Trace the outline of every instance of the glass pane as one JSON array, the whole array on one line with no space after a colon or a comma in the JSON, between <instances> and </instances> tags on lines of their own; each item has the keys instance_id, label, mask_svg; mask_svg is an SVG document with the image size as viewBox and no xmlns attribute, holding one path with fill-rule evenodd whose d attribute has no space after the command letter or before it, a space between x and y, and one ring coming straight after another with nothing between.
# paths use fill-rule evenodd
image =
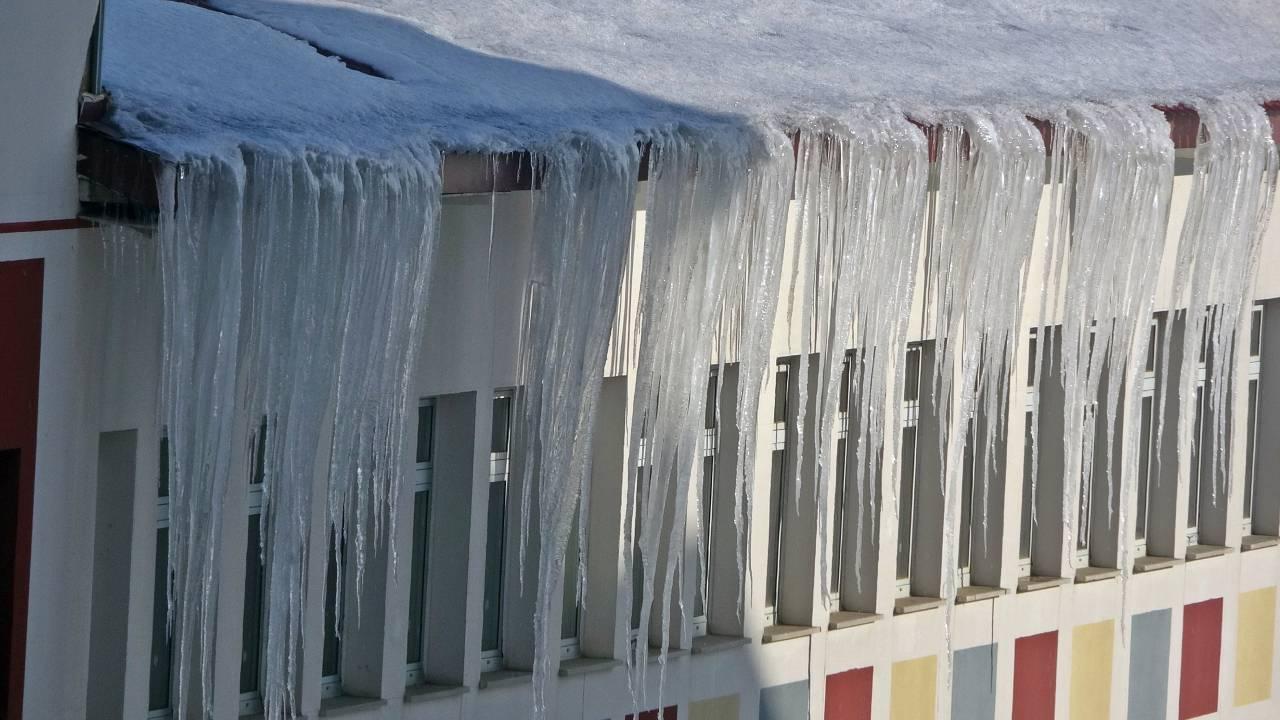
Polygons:
<instances>
[{"instance_id":1,"label":"glass pane","mask_svg":"<svg viewBox=\"0 0 1280 720\"><path fill-rule=\"evenodd\" d=\"M1262 335L1262 328L1263 310L1260 308L1255 308L1251 315L1250 340L1250 355L1255 357L1260 355Z\"/></svg>"},{"instance_id":2,"label":"glass pane","mask_svg":"<svg viewBox=\"0 0 1280 720\"><path fill-rule=\"evenodd\" d=\"M1138 472L1137 482L1138 486L1137 511L1135 526L1135 538L1140 540L1145 539L1149 504L1150 470L1151 453L1153 448L1153 397L1143 397L1141 404L1141 419L1139 443Z\"/></svg>"},{"instance_id":3,"label":"glass pane","mask_svg":"<svg viewBox=\"0 0 1280 720\"><path fill-rule=\"evenodd\" d=\"M324 634L322 661L322 677L332 677L339 674L340 639L342 620L338 610L338 592L337 581L339 550L336 535L332 535L329 545L325 595Z\"/></svg>"},{"instance_id":4,"label":"glass pane","mask_svg":"<svg viewBox=\"0 0 1280 720\"><path fill-rule=\"evenodd\" d=\"M506 500L506 481L489 482L486 540L485 581L482 629L482 651L498 651L500 642L503 562L505 550ZM498 405L495 401L495 412Z\"/></svg>"},{"instance_id":5,"label":"glass pane","mask_svg":"<svg viewBox=\"0 0 1280 720\"><path fill-rule=\"evenodd\" d=\"M267 430L267 423L265 415L261 420L260 424L254 439L254 467L252 476L250 480L250 484L262 484L265 477L265 442Z\"/></svg>"},{"instance_id":6,"label":"glass pane","mask_svg":"<svg viewBox=\"0 0 1280 720\"><path fill-rule=\"evenodd\" d=\"M897 579L902 580L910 578L912 532L915 509L914 494L915 485L916 427L907 427L903 429L900 487L899 492L899 519L897 555Z\"/></svg>"},{"instance_id":7,"label":"glass pane","mask_svg":"<svg viewBox=\"0 0 1280 720\"><path fill-rule=\"evenodd\" d=\"M787 398L789 387L788 373L786 365L781 365L776 369L775 380L774 423L785 423L787 420Z\"/></svg>"},{"instance_id":8,"label":"glass pane","mask_svg":"<svg viewBox=\"0 0 1280 720\"><path fill-rule=\"evenodd\" d=\"M416 463L432 463L434 428L434 405L428 405L420 405L418 409L418 420L416 444Z\"/></svg>"},{"instance_id":9,"label":"glass pane","mask_svg":"<svg viewBox=\"0 0 1280 720\"><path fill-rule=\"evenodd\" d=\"M715 455L708 455L703 458L700 489L701 497L701 536L699 540L701 556L710 568L711 558L711 542L714 528ZM710 597L710 586L709 577L705 577L701 566L702 560L695 560L695 617L702 617L706 615L705 600Z\"/></svg>"},{"instance_id":10,"label":"glass pane","mask_svg":"<svg viewBox=\"0 0 1280 720\"><path fill-rule=\"evenodd\" d=\"M159 458L158 498L165 498L169 496L169 441L166 435L160 439Z\"/></svg>"},{"instance_id":11,"label":"glass pane","mask_svg":"<svg viewBox=\"0 0 1280 720\"><path fill-rule=\"evenodd\" d=\"M263 588L264 572L260 548L260 514L249 515L246 551L246 563L242 628L242 638L240 672L240 693L251 693L259 690L263 610Z\"/></svg>"},{"instance_id":12,"label":"glass pane","mask_svg":"<svg viewBox=\"0 0 1280 720\"><path fill-rule=\"evenodd\" d=\"M1151 329L1147 337L1147 359L1146 368L1148 373L1156 373L1156 358L1159 351L1160 353L1160 322L1156 322L1151 324Z\"/></svg>"},{"instance_id":13,"label":"glass pane","mask_svg":"<svg viewBox=\"0 0 1280 720\"><path fill-rule=\"evenodd\" d=\"M767 564L765 584L765 607L776 607L778 593L778 577L780 562L780 548L783 518L785 452L781 450L774 450L771 459L771 477L768 512L769 526Z\"/></svg>"},{"instance_id":14,"label":"glass pane","mask_svg":"<svg viewBox=\"0 0 1280 720\"><path fill-rule=\"evenodd\" d=\"M1036 354L1038 345L1038 341L1036 335L1036 330L1033 330L1029 341L1027 363L1027 374L1026 383L1029 388L1035 384L1036 376Z\"/></svg>"},{"instance_id":15,"label":"glass pane","mask_svg":"<svg viewBox=\"0 0 1280 720\"><path fill-rule=\"evenodd\" d=\"M643 523L644 515L642 509L645 504L645 495L648 468L641 467L637 469L636 511L632 541L632 565L631 574L632 596L630 628L636 631L640 625L641 608L643 604L643 556L641 546L641 538L643 531Z\"/></svg>"},{"instance_id":16,"label":"glass pane","mask_svg":"<svg viewBox=\"0 0 1280 720\"><path fill-rule=\"evenodd\" d=\"M421 491L414 494L413 527L413 539L411 563L410 596L408 615L407 663L420 663L423 658L423 628L425 605L425 588L427 573L427 554L429 526L429 491Z\"/></svg>"},{"instance_id":17,"label":"glass pane","mask_svg":"<svg viewBox=\"0 0 1280 720\"><path fill-rule=\"evenodd\" d=\"M906 374L904 386L904 399L908 401L918 401L920 396L920 385L922 366L921 347L913 346L908 349L906 364Z\"/></svg>"},{"instance_id":18,"label":"glass pane","mask_svg":"<svg viewBox=\"0 0 1280 720\"><path fill-rule=\"evenodd\" d=\"M493 405L491 447L491 453L501 453L509 451L512 397L508 396L500 396L494 398Z\"/></svg>"},{"instance_id":19,"label":"glass pane","mask_svg":"<svg viewBox=\"0 0 1280 720\"><path fill-rule=\"evenodd\" d=\"M1245 493L1243 505L1243 513L1245 518L1251 518L1253 513L1253 505L1255 472L1258 388L1258 380L1250 379L1248 386L1247 419L1245 468Z\"/></svg>"},{"instance_id":20,"label":"glass pane","mask_svg":"<svg viewBox=\"0 0 1280 720\"><path fill-rule=\"evenodd\" d=\"M839 592L842 572L843 554L845 504L846 490L845 486L846 470L846 454L847 438L839 438L836 445L834 483L835 483L834 516L831 533L833 551L830 566L830 588L832 592Z\"/></svg>"},{"instance_id":21,"label":"glass pane","mask_svg":"<svg viewBox=\"0 0 1280 720\"><path fill-rule=\"evenodd\" d=\"M1200 495L1199 486L1201 478L1201 456L1203 388L1197 388L1196 393L1193 424L1193 440L1190 461L1190 481L1188 487L1187 522L1189 527L1193 528L1197 526L1199 499Z\"/></svg>"},{"instance_id":22,"label":"glass pane","mask_svg":"<svg viewBox=\"0 0 1280 720\"><path fill-rule=\"evenodd\" d=\"M1030 559L1031 553L1033 526L1033 508L1034 496L1032 491L1033 483L1033 461L1032 412L1026 412L1024 427L1024 453L1021 518L1019 545L1019 558L1025 560Z\"/></svg>"},{"instance_id":23,"label":"glass pane","mask_svg":"<svg viewBox=\"0 0 1280 720\"><path fill-rule=\"evenodd\" d=\"M157 531L155 563L155 577L153 597L153 610L148 710L160 710L170 707L170 696L172 661L172 644L168 632L167 584L168 574L168 528L162 528ZM165 452L166 442L162 440L162 456Z\"/></svg>"},{"instance_id":24,"label":"glass pane","mask_svg":"<svg viewBox=\"0 0 1280 720\"><path fill-rule=\"evenodd\" d=\"M578 637L579 608L577 600L580 556L580 542L576 511L566 546L563 585L562 616L561 623L561 639L570 639Z\"/></svg>"},{"instance_id":25,"label":"glass pane","mask_svg":"<svg viewBox=\"0 0 1280 720\"><path fill-rule=\"evenodd\" d=\"M712 429L716 427L717 403L717 377L714 373L710 375L707 387L704 416L704 428L708 429Z\"/></svg>"},{"instance_id":26,"label":"glass pane","mask_svg":"<svg viewBox=\"0 0 1280 720\"><path fill-rule=\"evenodd\" d=\"M974 453L974 423L970 419L966 435L966 441L963 456L961 500L960 535L959 551L957 558L959 568L966 568L970 567L973 529L974 497L975 488L974 467L975 460Z\"/></svg>"},{"instance_id":27,"label":"glass pane","mask_svg":"<svg viewBox=\"0 0 1280 720\"><path fill-rule=\"evenodd\" d=\"M851 380L850 375L850 370L851 364L849 358L842 363L839 396L839 412L843 413L847 413L849 408L850 384Z\"/></svg>"}]
</instances>

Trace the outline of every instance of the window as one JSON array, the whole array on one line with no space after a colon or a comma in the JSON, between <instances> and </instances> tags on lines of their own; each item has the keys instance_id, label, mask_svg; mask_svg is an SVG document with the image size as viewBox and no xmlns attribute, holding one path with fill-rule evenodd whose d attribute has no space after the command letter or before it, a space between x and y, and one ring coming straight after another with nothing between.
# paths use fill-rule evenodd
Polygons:
<instances>
[{"instance_id":1,"label":"window","mask_svg":"<svg viewBox=\"0 0 1280 720\"><path fill-rule=\"evenodd\" d=\"M907 349L902 419L903 427L901 443L900 482L898 497L897 591L899 597L910 595L913 554L913 533L919 518L919 504L917 500L917 483L918 435L920 412L924 343L913 343Z\"/></svg>"},{"instance_id":2,"label":"window","mask_svg":"<svg viewBox=\"0 0 1280 720\"><path fill-rule=\"evenodd\" d=\"M158 480L157 485L155 569L153 599L153 609L148 698L148 719L172 718L173 648L168 621L168 580L169 476L169 460L168 437L161 436Z\"/></svg>"},{"instance_id":3,"label":"window","mask_svg":"<svg viewBox=\"0 0 1280 720\"><path fill-rule=\"evenodd\" d=\"M1192 441L1187 501L1187 521L1186 536L1188 545L1199 544L1199 523L1203 482L1212 482L1212 459L1206 457L1203 451L1206 447L1205 441L1207 437L1206 427L1209 393L1207 383L1207 341L1211 332L1211 321L1206 319L1201 335L1198 361L1195 370L1195 394L1192 425Z\"/></svg>"},{"instance_id":4,"label":"window","mask_svg":"<svg viewBox=\"0 0 1280 720\"><path fill-rule=\"evenodd\" d=\"M635 513L633 518L631 588L632 596L630 626L630 640L633 645L638 642L640 635L641 611L644 600L644 575L642 545L643 522L648 495L650 470L645 420L641 421L636 474L635 503Z\"/></svg>"},{"instance_id":5,"label":"window","mask_svg":"<svg viewBox=\"0 0 1280 720\"><path fill-rule=\"evenodd\" d=\"M975 508L981 506L982 498L976 495L978 489L975 481L976 461L977 424L975 414L971 413L966 423L965 445L963 455L961 509L959 535L959 546L957 554L957 565L961 575L961 586L971 585L972 552L975 540L975 526L973 519Z\"/></svg>"},{"instance_id":6,"label":"window","mask_svg":"<svg viewBox=\"0 0 1280 720\"><path fill-rule=\"evenodd\" d=\"M416 443L413 509L412 544L409 585L410 593L407 628L406 683L411 684L424 682L423 667L425 636L426 591L430 512L430 495L433 478L435 407L433 399L426 399L419 403Z\"/></svg>"},{"instance_id":7,"label":"window","mask_svg":"<svg viewBox=\"0 0 1280 720\"><path fill-rule=\"evenodd\" d=\"M851 374L851 358L847 355L842 365L840 383L837 422L837 432L834 474L834 515L831 532L832 544L832 552L829 587L832 600L832 606L838 609L841 607L839 598L843 572L844 551L847 445L849 426L849 405Z\"/></svg>"},{"instance_id":8,"label":"window","mask_svg":"<svg viewBox=\"0 0 1280 720\"><path fill-rule=\"evenodd\" d=\"M789 421L790 414L789 401L791 375L789 362L781 362L776 366L771 463L771 477L768 514L769 524L768 548L765 584L765 624L775 624L777 620L777 608L781 567L781 550L784 536L787 477Z\"/></svg>"},{"instance_id":9,"label":"window","mask_svg":"<svg viewBox=\"0 0 1280 720\"><path fill-rule=\"evenodd\" d=\"M1163 337L1163 315L1157 315L1150 323L1148 343L1141 383L1141 412L1138 445L1137 507L1134 526L1135 540L1135 556L1140 557L1147 555L1147 530L1151 507L1151 480L1155 470L1152 458L1156 446L1155 437L1156 420L1155 415L1155 395L1157 383L1157 369L1160 365Z\"/></svg>"},{"instance_id":10,"label":"window","mask_svg":"<svg viewBox=\"0 0 1280 720\"><path fill-rule=\"evenodd\" d=\"M1247 402L1245 464L1245 480L1243 506L1243 534L1248 535L1253 534L1252 519L1254 513L1256 466L1256 449L1258 426L1258 408L1261 367L1261 356L1264 322L1264 307L1260 303L1252 311L1250 324Z\"/></svg>"},{"instance_id":11,"label":"window","mask_svg":"<svg viewBox=\"0 0 1280 720\"><path fill-rule=\"evenodd\" d=\"M560 655L561 659L572 659L580 656L580 631L581 610L579 592L579 582L582 556L582 552L579 523L575 520L572 524L565 551L565 566L563 578L563 587ZM575 519L577 514L575 504Z\"/></svg>"},{"instance_id":12,"label":"window","mask_svg":"<svg viewBox=\"0 0 1280 720\"><path fill-rule=\"evenodd\" d=\"M1038 469L1034 458L1036 437L1034 432L1035 408L1039 400L1038 384L1042 379L1036 365L1038 347L1037 329L1032 328L1029 335L1025 398L1024 446L1021 497L1021 515L1019 545L1019 577L1030 577L1032 565L1031 557L1035 531L1034 488L1037 483L1034 476Z\"/></svg>"},{"instance_id":13,"label":"window","mask_svg":"<svg viewBox=\"0 0 1280 720\"><path fill-rule=\"evenodd\" d=\"M718 440L717 418L718 386L718 376L713 369L707 384L704 420L703 456L700 469L699 496L699 521L698 556L694 564L695 570L693 628L694 635L705 635L707 631L707 606L712 596L710 570L712 539L716 530L716 518L715 507Z\"/></svg>"},{"instance_id":14,"label":"window","mask_svg":"<svg viewBox=\"0 0 1280 720\"><path fill-rule=\"evenodd\" d=\"M341 638L344 615L339 577L340 568L339 563L344 561L346 554L345 541L339 538L337 529L330 531L330 540L328 544L328 565L326 575L324 617L324 638L322 648L322 663L321 694L322 698L331 698L342 695L341 672Z\"/></svg>"},{"instance_id":15,"label":"window","mask_svg":"<svg viewBox=\"0 0 1280 720\"><path fill-rule=\"evenodd\" d=\"M1083 425L1081 457L1079 466L1080 482L1075 530L1075 568L1090 567L1090 537L1093 527L1093 504L1101 502L1105 507L1109 500L1105 495L1106 485L1106 470L1097 463L1105 450L1106 431L1103 406L1097 397L1084 404L1083 415L1080 421ZM1095 354L1096 327L1091 327L1088 339L1088 362L1081 370L1101 372L1100 360ZM1106 392L1100 383L1098 389L1100 395ZM1089 433L1093 433L1093 442L1089 441Z\"/></svg>"},{"instance_id":16,"label":"window","mask_svg":"<svg viewBox=\"0 0 1280 720\"><path fill-rule=\"evenodd\" d=\"M263 712L261 688L263 632L264 624L263 611L265 572L262 560L262 501L265 472L265 445L268 421L263 417L253 441L253 464L247 488L247 526L242 633L239 691L239 714L245 715Z\"/></svg>"},{"instance_id":17,"label":"window","mask_svg":"<svg viewBox=\"0 0 1280 720\"><path fill-rule=\"evenodd\" d=\"M510 476L511 415L513 406L513 395L509 392L499 392L493 402L490 462L490 473L488 490L485 571L482 624L482 645L481 660L482 670L486 672L502 669L503 664L501 647L502 611L507 515L507 494Z\"/></svg>"}]
</instances>

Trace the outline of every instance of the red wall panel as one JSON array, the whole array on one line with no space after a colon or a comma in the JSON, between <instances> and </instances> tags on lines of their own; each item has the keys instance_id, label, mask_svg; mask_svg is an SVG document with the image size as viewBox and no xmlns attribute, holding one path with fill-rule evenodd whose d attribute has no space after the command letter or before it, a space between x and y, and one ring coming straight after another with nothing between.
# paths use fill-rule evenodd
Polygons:
<instances>
[{"instance_id":1,"label":"red wall panel","mask_svg":"<svg viewBox=\"0 0 1280 720\"><path fill-rule=\"evenodd\" d=\"M1222 599L1217 598L1184 606L1178 719L1185 720L1213 713L1218 710L1219 673L1221 653Z\"/></svg>"},{"instance_id":2,"label":"red wall panel","mask_svg":"<svg viewBox=\"0 0 1280 720\"><path fill-rule=\"evenodd\" d=\"M677 706L668 706L662 709L661 719L659 717L659 713L657 709L646 710L639 713L638 720L673 720L677 720ZM636 716L632 714L626 714L626 720L636 720Z\"/></svg>"},{"instance_id":3,"label":"red wall panel","mask_svg":"<svg viewBox=\"0 0 1280 720\"><path fill-rule=\"evenodd\" d=\"M0 717L16 720L21 718L26 641L33 489L34 485L44 260L0 262L0 451L7 459L0 471L0 497L7 507L0 520L0 533L4 538L0 545L0 596L0 650Z\"/></svg>"},{"instance_id":4,"label":"red wall panel","mask_svg":"<svg viewBox=\"0 0 1280 720\"><path fill-rule=\"evenodd\" d=\"M1057 630L1045 633L1018 638L1015 643L1014 663L1015 662L1013 707L1012 720L1053 720L1056 694Z\"/></svg>"},{"instance_id":5,"label":"red wall panel","mask_svg":"<svg viewBox=\"0 0 1280 720\"><path fill-rule=\"evenodd\" d=\"M871 720L873 673L873 667L865 667L829 675L826 681L825 720Z\"/></svg>"}]
</instances>

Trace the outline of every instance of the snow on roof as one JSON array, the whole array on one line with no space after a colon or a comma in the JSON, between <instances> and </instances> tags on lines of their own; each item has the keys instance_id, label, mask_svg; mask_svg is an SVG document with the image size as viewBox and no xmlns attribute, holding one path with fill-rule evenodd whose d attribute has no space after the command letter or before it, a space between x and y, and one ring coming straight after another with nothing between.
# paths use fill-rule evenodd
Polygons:
<instances>
[{"instance_id":1,"label":"snow on roof","mask_svg":"<svg viewBox=\"0 0 1280 720\"><path fill-rule=\"evenodd\" d=\"M703 0L695 3L660 0L602 4L591 0L475 0L470 2L417 0L210 0L217 10L158 0L112 0L108 5L103 82L113 95L113 120L125 138L169 156L241 142L313 147L353 146L374 149L421 137L455 150L494 150L536 147L572 132L636 135L673 123L795 126L882 105L925 120L952 109L1005 107L1049 117L1073 101L1129 101L1172 104L1231 93L1261 100L1280 98L1280 16L1268 0L1077 0L1068 4L1043 0L862 0L858 2ZM317 47L370 66L386 78L364 74L316 51Z\"/></svg>"}]
</instances>

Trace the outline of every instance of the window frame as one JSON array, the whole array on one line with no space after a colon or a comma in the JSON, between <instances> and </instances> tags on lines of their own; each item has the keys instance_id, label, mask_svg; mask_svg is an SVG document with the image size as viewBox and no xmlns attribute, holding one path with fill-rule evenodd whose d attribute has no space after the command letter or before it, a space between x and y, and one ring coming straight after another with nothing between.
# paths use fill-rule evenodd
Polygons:
<instances>
[{"instance_id":1,"label":"window frame","mask_svg":"<svg viewBox=\"0 0 1280 720\"><path fill-rule=\"evenodd\" d=\"M1205 417L1208 400L1207 370L1208 366L1208 337L1212 330L1209 319L1206 319L1201 335L1193 389L1196 394L1194 413L1191 419L1193 437L1192 442L1186 500L1187 504L1185 535L1187 547L1199 544L1200 540L1199 530L1200 516L1203 506L1200 496L1204 477L1205 456L1203 452L1205 432ZM1194 499L1194 511L1190 510Z\"/></svg>"},{"instance_id":2,"label":"window frame","mask_svg":"<svg viewBox=\"0 0 1280 720\"><path fill-rule=\"evenodd\" d=\"M697 538L698 557L694 558L695 572L697 581L694 587L693 612L691 616L692 634L695 638L708 634L708 616L712 598L711 566L712 560L713 537L717 524L715 496L718 487L717 478L719 467L719 416L718 407L721 385L717 368L712 367L708 377L701 460L696 471L698 475L699 508L701 515L698 519L701 537ZM697 613L700 601L702 613ZM710 472L706 470L710 460Z\"/></svg>"},{"instance_id":3,"label":"window frame","mask_svg":"<svg viewBox=\"0 0 1280 720\"><path fill-rule=\"evenodd\" d=\"M1246 426L1244 482L1241 514L1242 536L1253 535L1253 504L1256 498L1258 421L1261 386L1261 355L1266 333L1266 307L1268 303L1256 302L1250 313L1250 327L1248 341L1248 363L1246 377Z\"/></svg>"},{"instance_id":4,"label":"window frame","mask_svg":"<svg viewBox=\"0 0 1280 720\"><path fill-rule=\"evenodd\" d=\"M769 490L771 496L777 489L779 498L777 513L769 516L767 543L765 595L763 606L764 626L776 625L782 585L783 550L786 540L786 529L787 499L790 453L790 436L792 429L793 412L792 383L797 364L795 358L781 358L776 361L774 377L774 406L772 412L772 431L770 443L770 462L772 467L774 454L781 451L780 462L781 468L776 478L771 468ZM782 396L781 420L779 416L777 383L786 383ZM770 597L768 579L771 573L773 582L773 598ZM768 567L770 555L774 558L773 568Z\"/></svg>"},{"instance_id":5,"label":"window frame","mask_svg":"<svg viewBox=\"0 0 1280 720\"><path fill-rule=\"evenodd\" d=\"M899 457L898 518L898 545L895 549L895 598L911 597L912 577L915 570L915 551L914 532L918 521L920 476L919 472L920 440L919 433L924 383L925 349L934 341L924 340L908 343L905 356L904 396L901 401L901 421L903 438L909 428L913 433L912 451L910 459L911 485L910 503L908 507L903 506L903 484L908 461L901 443L896 450ZM903 548L903 512L908 513L905 537L906 566L907 570L905 577L898 572ZM911 391L910 377L913 352L916 359L915 371L914 396Z\"/></svg>"},{"instance_id":6,"label":"window frame","mask_svg":"<svg viewBox=\"0 0 1280 720\"><path fill-rule=\"evenodd\" d=\"M342 601L343 587L338 585L336 569L338 563L346 563L345 541L340 541L335 530L330 528L328 534L326 572L326 585L322 616L323 630L321 649L321 664L320 695L322 700L343 696L342 673L343 644L342 639L346 603ZM331 629L336 645L336 673L324 675L323 658L324 642L328 640ZM328 584L331 580L334 584L334 624L329 622L329 601ZM345 584L347 575L344 571L342 575Z\"/></svg>"},{"instance_id":7,"label":"window frame","mask_svg":"<svg viewBox=\"0 0 1280 720\"><path fill-rule=\"evenodd\" d=\"M496 647L488 649L483 647L484 623L482 604L481 649L480 658L481 672L494 672L504 668L504 657L502 643L502 633L505 616L504 608L508 543L507 530L510 524L510 484L512 429L512 413L515 395L514 389L496 389L491 402L495 407L499 400L508 400L509 404L504 431L506 435L505 451L494 452L492 432L490 439L489 468L488 484L504 483L500 522L502 526L497 562L499 567L497 594L495 611L497 615ZM486 499L486 511L487 525L494 522L493 512ZM488 592L487 579L482 584L482 603ZM486 539L486 563L489 550Z\"/></svg>"},{"instance_id":8,"label":"window frame","mask_svg":"<svg viewBox=\"0 0 1280 720\"><path fill-rule=\"evenodd\" d=\"M406 661L405 671L406 687L426 682L424 666L429 610L429 596L426 590L430 551L431 507L430 496L434 479L435 433L438 421L435 397L419 398L418 407L418 422L420 427L422 421L423 411L428 409L431 417L431 428L425 439L427 444L425 460L417 459L424 456L421 445L421 432L415 433L415 465L410 520L415 510L419 494L426 494L426 517L423 528L423 551L421 561L412 565L409 578L411 593L414 585L421 584L421 608L419 629L420 657L414 662ZM411 617L407 623L406 633L411 633L413 621ZM419 540L416 536L411 538L410 562L412 562L412 544ZM412 602L408 609L412 612Z\"/></svg>"},{"instance_id":9,"label":"window frame","mask_svg":"<svg viewBox=\"0 0 1280 720\"><path fill-rule=\"evenodd\" d=\"M166 535L166 548L168 548L168 534L171 516L170 507L169 446L166 429L162 429L160 434L159 451L159 472L157 478L156 513L153 551L158 553L159 539L162 530ZM168 684L167 703L163 708L150 708L150 686L154 669L149 669L148 678L147 720L171 720L174 716L173 710L174 688L175 679L172 637L167 637ZM161 628L155 626L155 610L154 605L158 592L157 585L163 582L166 586L164 597L168 597L168 564L166 552L165 571L153 579L152 635L161 630L168 634L168 624ZM160 565L158 557L155 564ZM151 643L154 647L154 636Z\"/></svg>"},{"instance_id":10,"label":"window frame","mask_svg":"<svg viewBox=\"0 0 1280 720\"><path fill-rule=\"evenodd\" d=\"M258 517L260 543L264 529L262 507L265 456L262 452L261 444L266 428L266 421L264 417L252 442L251 467L246 490L246 559L253 548L249 546L248 524L254 516ZM260 631L265 628L264 603L266 596L266 569L264 564L259 567L261 576L259 582L260 592L257 610L260 630L258 646L255 651L258 659L258 686L256 690L238 693L238 711L240 717L264 712L262 690L265 673L265 666L262 661L266 635ZM241 650L241 666L244 660L244 649L242 641ZM246 585L248 578L248 566L246 562ZM242 614L247 608L242 608Z\"/></svg>"},{"instance_id":11,"label":"window frame","mask_svg":"<svg viewBox=\"0 0 1280 720\"><path fill-rule=\"evenodd\" d=\"M1154 452L1157 446L1156 436L1160 423L1156 413L1160 407L1156 397L1164 334L1167 330L1163 314L1157 313L1150 319L1148 337L1148 348L1141 377L1138 438L1139 452L1137 486L1135 493L1138 505L1135 510L1134 525L1134 558L1147 557L1152 503L1152 479L1158 464ZM1149 416L1146 423L1147 436L1143 437L1142 406L1149 406Z\"/></svg>"}]
</instances>

